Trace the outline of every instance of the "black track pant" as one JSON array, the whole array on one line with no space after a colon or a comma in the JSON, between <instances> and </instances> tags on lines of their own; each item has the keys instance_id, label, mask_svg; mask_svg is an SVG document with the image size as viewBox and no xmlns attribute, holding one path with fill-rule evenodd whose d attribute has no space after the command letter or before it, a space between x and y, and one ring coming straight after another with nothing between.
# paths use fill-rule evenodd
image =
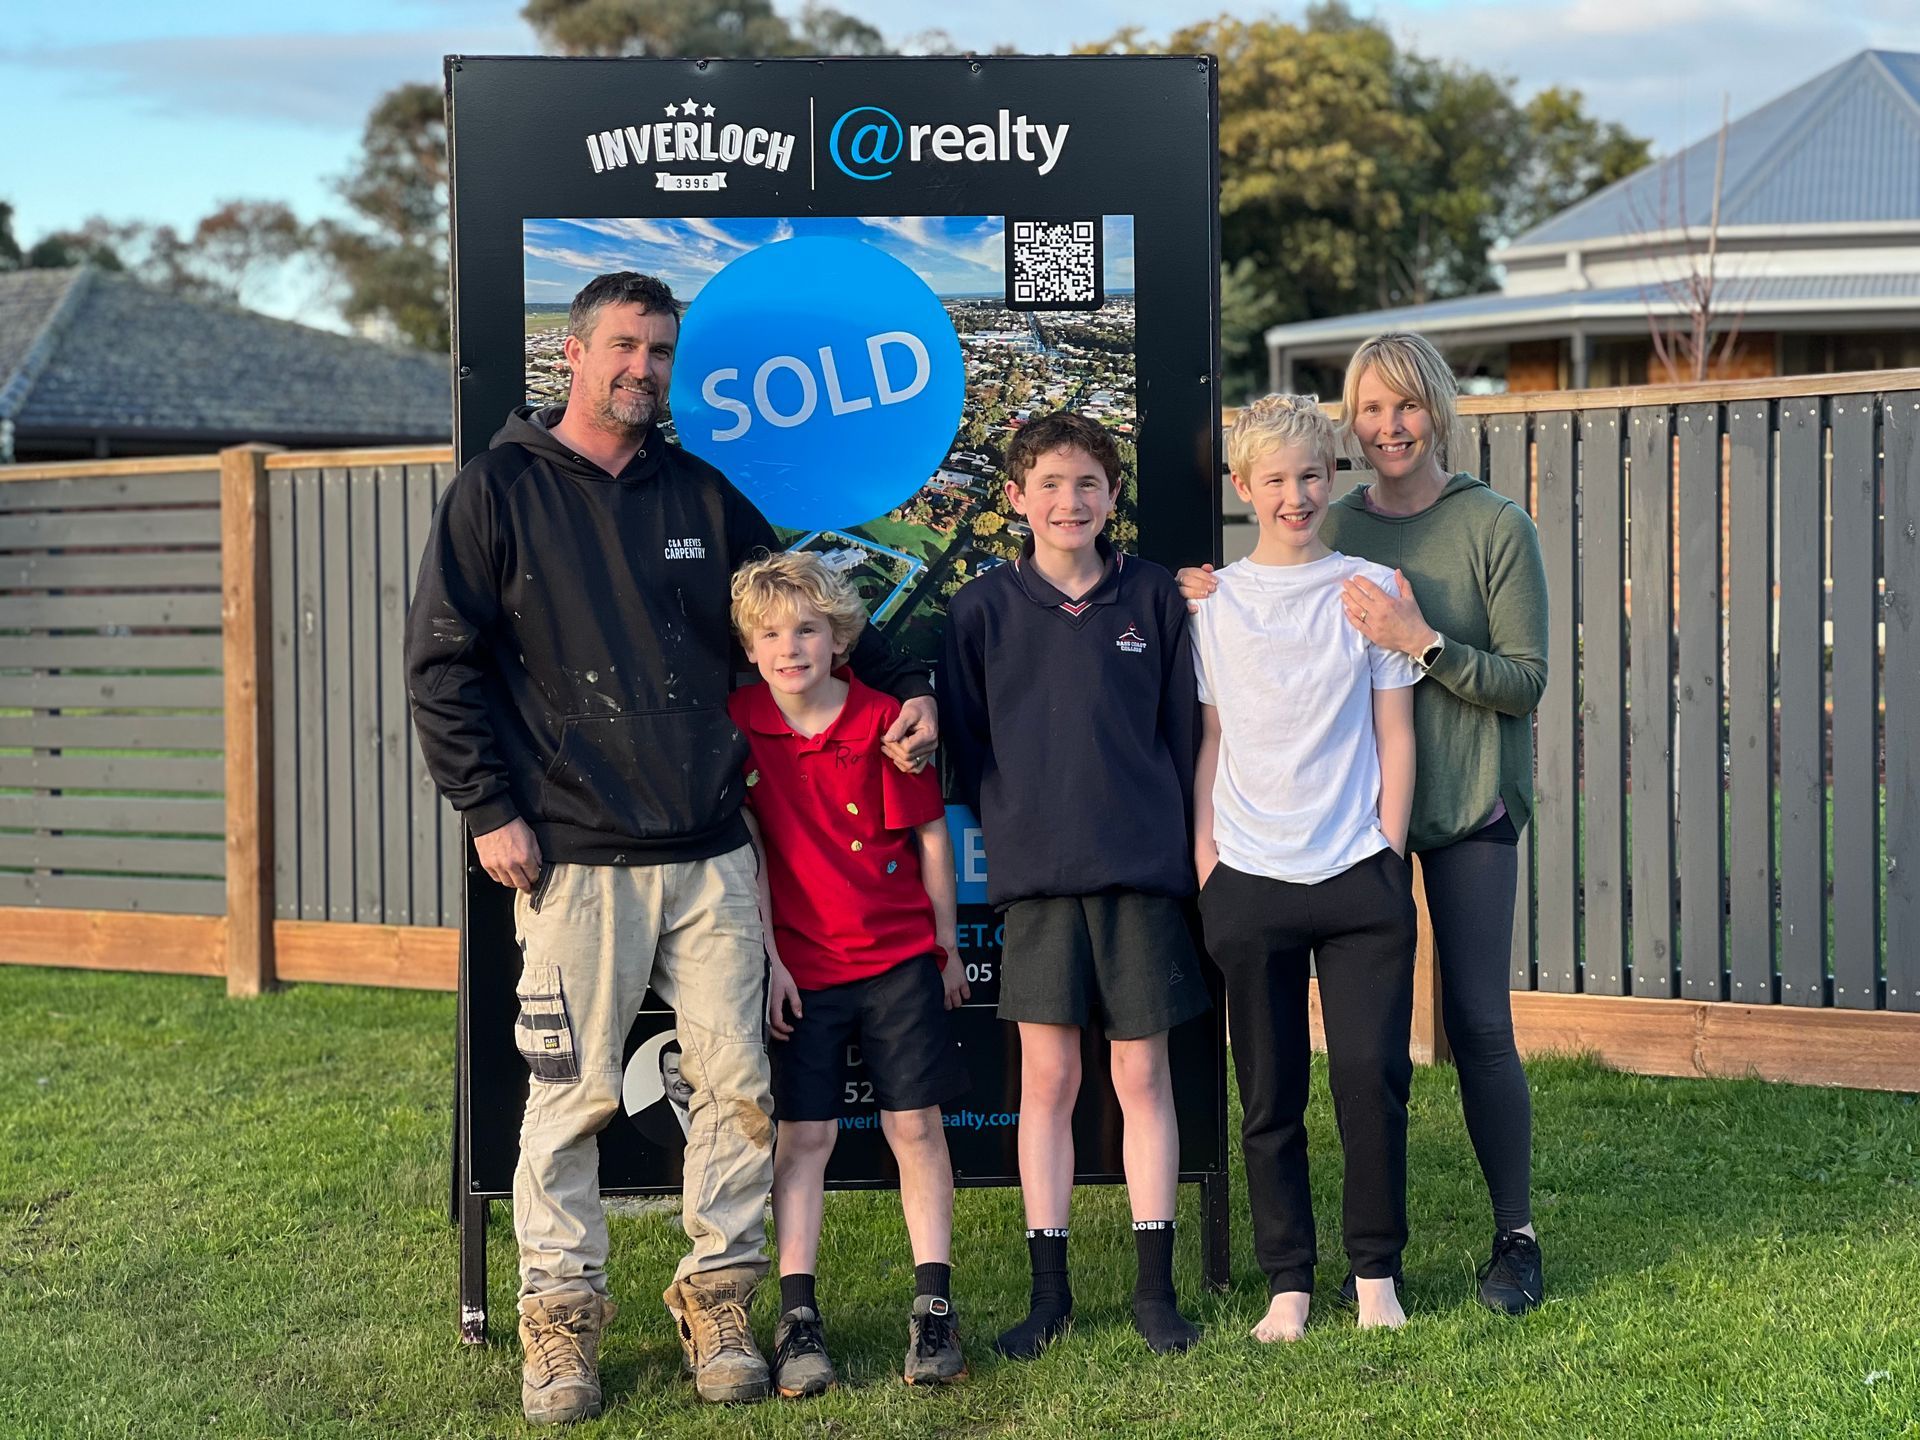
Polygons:
<instances>
[{"instance_id":1,"label":"black track pant","mask_svg":"<svg viewBox=\"0 0 1920 1440\"><path fill-rule=\"evenodd\" d=\"M1509 975L1517 869L1516 832L1509 817L1502 818L1454 844L1420 853L1442 993L1442 1016L1459 1078L1466 1126L1490 1192L1496 1225L1513 1230L1530 1223L1531 1112L1528 1085L1514 1039Z\"/></svg>"},{"instance_id":2,"label":"black track pant","mask_svg":"<svg viewBox=\"0 0 1920 1440\"><path fill-rule=\"evenodd\" d=\"M1409 863L1386 849L1327 881L1303 886L1216 867L1199 899L1208 948L1226 980L1231 1048L1244 1111L1243 1136L1257 1260L1268 1278L1270 1294L1311 1289L1316 1256L1304 1117L1311 1075L1308 1006L1309 956L1315 961L1329 1058L1331 1087L1345 1159L1342 1235L1355 1275L1372 1280L1397 1275L1406 1238L1406 1111L1412 1070L1409 1050L1416 920Z\"/></svg>"}]
</instances>

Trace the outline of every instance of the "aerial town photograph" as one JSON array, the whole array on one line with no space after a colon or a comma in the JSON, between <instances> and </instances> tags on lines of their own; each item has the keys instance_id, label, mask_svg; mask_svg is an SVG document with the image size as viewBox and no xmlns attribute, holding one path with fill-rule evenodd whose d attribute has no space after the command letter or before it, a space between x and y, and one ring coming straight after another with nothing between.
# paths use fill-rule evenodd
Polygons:
<instances>
[{"instance_id":1,"label":"aerial town photograph","mask_svg":"<svg viewBox=\"0 0 1920 1440\"><path fill-rule=\"evenodd\" d=\"M816 549L854 581L878 627L902 651L927 660L937 656L947 601L968 579L1018 554L1026 528L1006 502L1001 469L1005 443L1032 416L1070 407L1111 429L1123 461L1122 493L1107 534L1124 549L1135 540L1137 406L1131 217L1108 217L1103 224L1104 300L1099 309L1010 310L1005 303L1002 217L921 217L836 220L529 220L526 225L526 381L529 404L563 403L570 373L563 355L569 297L597 273L629 268L663 276L683 303L697 305L700 286L734 257L797 234L853 234L908 263L939 297L961 343L966 381L961 419L945 457L917 492L885 514L841 530L784 530L789 548Z\"/></svg>"}]
</instances>

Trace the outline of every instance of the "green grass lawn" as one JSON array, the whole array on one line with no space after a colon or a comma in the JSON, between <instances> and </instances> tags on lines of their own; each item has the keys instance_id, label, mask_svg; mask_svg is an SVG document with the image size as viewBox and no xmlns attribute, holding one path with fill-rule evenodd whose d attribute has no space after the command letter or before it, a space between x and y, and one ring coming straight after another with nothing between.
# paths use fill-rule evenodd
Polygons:
<instances>
[{"instance_id":1,"label":"green grass lawn","mask_svg":"<svg viewBox=\"0 0 1920 1440\"><path fill-rule=\"evenodd\" d=\"M961 1192L955 1288L975 1373L950 1393L909 1392L896 1381L912 1273L894 1196L832 1196L821 1269L829 1338L848 1384L824 1399L722 1411L694 1401L657 1296L683 1243L671 1216L615 1218L614 1284L623 1308L606 1345L607 1417L570 1433L586 1436L1297 1435L1920 1436L1920 1111L1909 1097L1616 1075L1577 1059L1535 1064L1538 1212L1552 1301L1523 1322L1501 1321L1469 1303L1473 1267L1490 1238L1484 1193L1463 1133L1452 1071L1421 1070L1414 1091L1408 1329L1361 1336L1329 1301L1340 1278L1336 1148L1324 1098L1314 1111L1323 1269L1309 1337L1296 1347L1261 1348L1244 1337L1264 1300L1243 1215L1236 1217L1234 1291L1200 1293L1197 1197L1182 1200L1181 1284L1208 1337L1189 1357L1150 1358L1126 1322L1132 1243L1118 1190L1083 1193L1074 1216L1079 1328L1049 1355L1024 1368L993 1360L986 1340L1023 1311L1026 1275L1016 1192ZM0 1436L514 1436L531 1433L518 1418L517 1349L503 1333L514 1287L505 1207L495 1207L492 1346L469 1350L455 1337L455 1236L445 1217L453 1000L445 995L309 986L235 1003L212 981L0 967L0 1002L17 1022L0 1056ZM771 1286L755 1309L763 1340L774 1319Z\"/></svg>"}]
</instances>

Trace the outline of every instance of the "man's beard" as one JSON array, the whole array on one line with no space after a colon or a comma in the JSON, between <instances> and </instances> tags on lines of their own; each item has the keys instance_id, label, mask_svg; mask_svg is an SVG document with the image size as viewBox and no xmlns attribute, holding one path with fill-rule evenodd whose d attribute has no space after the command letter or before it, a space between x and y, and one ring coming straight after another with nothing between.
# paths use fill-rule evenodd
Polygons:
<instances>
[{"instance_id":1,"label":"man's beard","mask_svg":"<svg viewBox=\"0 0 1920 1440\"><path fill-rule=\"evenodd\" d=\"M598 417L606 426L632 432L643 430L653 422L659 409L658 395L650 390L638 390L616 386L607 393L598 409Z\"/></svg>"}]
</instances>

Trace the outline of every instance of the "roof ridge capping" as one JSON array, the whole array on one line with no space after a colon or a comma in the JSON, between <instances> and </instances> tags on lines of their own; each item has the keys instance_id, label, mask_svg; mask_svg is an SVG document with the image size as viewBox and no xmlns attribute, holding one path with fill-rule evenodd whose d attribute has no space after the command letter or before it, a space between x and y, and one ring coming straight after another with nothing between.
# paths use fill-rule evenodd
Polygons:
<instances>
[{"instance_id":1,"label":"roof ridge capping","mask_svg":"<svg viewBox=\"0 0 1920 1440\"><path fill-rule=\"evenodd\" d=\"M0 423L9 422L20 412L52 355L64 325L74 312L82 295L91 283L96 268L84 262L72 269L32 340L25 349L12 375L0 378ZM7 455L0 455L0 464L11 458Z\"/></svg>"}]
</instances>

